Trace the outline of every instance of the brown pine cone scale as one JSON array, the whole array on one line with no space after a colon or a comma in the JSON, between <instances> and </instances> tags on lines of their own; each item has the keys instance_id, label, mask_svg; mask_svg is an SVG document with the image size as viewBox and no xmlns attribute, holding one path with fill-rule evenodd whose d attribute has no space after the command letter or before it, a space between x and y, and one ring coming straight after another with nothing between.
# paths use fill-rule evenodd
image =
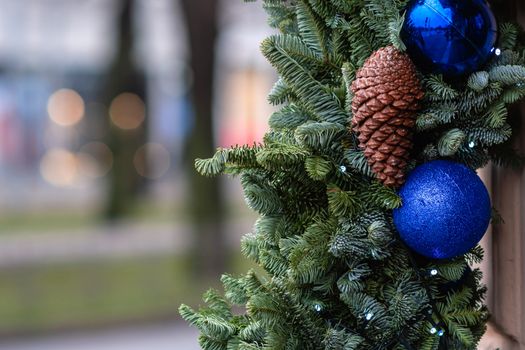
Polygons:
<instances>
[{"instance_id":1,"label":"brown pine cone scale","mask_svg":"<svg viewBox=\"0 0 525 350\"><path fill-rule=\"evenodd\" d=\"M357 134L360 147L377 177L383 184L393 187L401 186L404 182L405 176L405 169L410 159L410 154L412 147L412 130L415 124L415 116L419 108L419 102L424 95L415 67L408 55L391 46L376 51L356 74L356 78L350 86L354 96L352 102L352 130Z\"/></svg>"}]
</instances>

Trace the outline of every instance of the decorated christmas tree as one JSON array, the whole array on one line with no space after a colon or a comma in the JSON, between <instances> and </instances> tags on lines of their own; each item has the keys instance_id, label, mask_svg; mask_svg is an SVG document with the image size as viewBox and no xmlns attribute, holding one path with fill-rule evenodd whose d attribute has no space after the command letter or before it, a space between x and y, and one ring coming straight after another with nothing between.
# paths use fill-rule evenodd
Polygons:
<instances>
[{"instance_id":1,"label":"decorated christmas tree","mask_svg":"<svg viewBox=\"0 0 525 350\"><path fill-rule=\"evenodd\" d=\"M242 239L242 253L260 265L265 272L249 272L243 276L223 275L224 294L211 290L204 297L206 305L197 311L184 305L179 309L182 316L201 331L199 342L204 349L418 349L474 349L484 332L489 313L483 303L485 288L480 284L481 272L472 266L483 259L483 250L477 245L489 223L492 211L487 190L474 171L492 161L495 166L519 166L522 158L510 147L513 130L508 120L508 106L525 96L525 48L518 26L496 20L486 0L263 0L270 25L282 32L265 39L260 49L280 75L268 99L281 108L270 117L270 129L261 144L219 150L211 159L196 160L196 168L202 175L213 176L224 173L240 177L247 204L261 215L252 231Z\"/></svg>"}]
</instances>

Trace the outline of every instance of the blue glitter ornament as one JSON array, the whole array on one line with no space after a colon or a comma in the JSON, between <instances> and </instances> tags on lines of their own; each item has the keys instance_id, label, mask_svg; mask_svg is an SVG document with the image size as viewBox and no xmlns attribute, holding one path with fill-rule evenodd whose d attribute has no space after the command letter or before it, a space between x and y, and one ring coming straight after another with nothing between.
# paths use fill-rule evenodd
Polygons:
<instances>
[{"instance_id":1,"label":"blue glitter ornament","mask_svg":"<svg viewBox=\"0 0 525 350\"><path fill-rule=\"evenodd\" d=\"M491 215L491 206L488 192L481 180L474 171L461 164L449 161L437 160L419 166L409 174L405 184L400 188L399 192L403 205L393 212L394 223L403 241L416 252L430 258L443 259L456 257L467 252L479 242L488 227Z\"/></svg>"},{"instance_id":2,"label":"blue glitter ornament","mask_svg":"<svg viewBox=\"0 0 525 350\"><path fill-rule=\"evenodd\" d=\"M497 23L488 3L484 0L412 0L407 7L405 22L401 33L401 37L407 48L407 52L418 67L425 71L442 74L449 77L456 77L476 71L494 54L497 37Z\"/></svg>"}]
</instances>

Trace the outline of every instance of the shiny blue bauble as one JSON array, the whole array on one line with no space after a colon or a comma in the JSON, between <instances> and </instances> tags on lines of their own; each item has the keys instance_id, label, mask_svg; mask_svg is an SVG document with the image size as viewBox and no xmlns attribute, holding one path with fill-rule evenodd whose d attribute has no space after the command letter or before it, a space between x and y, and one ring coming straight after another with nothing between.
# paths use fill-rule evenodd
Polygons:
<instances>
[{"instance_id":1,"label":"shiny blue bauble","mask_svg":"<svg viewBox=\"0 0 525 350\"><path fill-rule=\"evenodd\" d=\"M424 164L416 168L409 174L405 183L399 190L403 205L393 212L394 224L402 240L414 251L429 258L440 259L451 258L465 254L481 240L489 224L491 213L491 207L490 198L486 188L476 173L462 164L441 160L436 160Z\"/></svg>"},{"instance_id":2,"label":"shiny blue bauble","mask_svg":"<svg viewBox=\"0 0 525 350\"><path fill-rule=\"evenodd\" d=\"M401 33L401 37L407 48L407 52L418 67L425 72L442 74L446 77L458 77L479 70L494 53L497 36L497 25L496 20L486 0L413 0L408 4L404 26Z\"/></svg>"}]
</instances>

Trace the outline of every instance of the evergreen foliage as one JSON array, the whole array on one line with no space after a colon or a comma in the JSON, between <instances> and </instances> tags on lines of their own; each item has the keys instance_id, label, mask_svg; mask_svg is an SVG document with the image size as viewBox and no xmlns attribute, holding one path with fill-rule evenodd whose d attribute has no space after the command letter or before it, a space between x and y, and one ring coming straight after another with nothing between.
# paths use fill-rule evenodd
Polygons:
<instances>
[{"instance_id":1,"label":"evergreen foliage","mask_svg":"<svg viewBox=\"0 0 525 350\"><path fill-rule=\"evenodd\" d=\"M416 349L421 350L474 349L484 331L488 313L483 303L485 288L480 284L481 272L468 265L482 260L483 252L478 246L463 257L442 261L434 261L414 256L398 237L391 220L391 210L403 204L395 191L380 184L375 178L349 127L351 94L347 87L363 63L375 50L391 44L404 49L399 34L403 21L404 0L262 0L269 17L269 24L281 32L266 39L261 46L263 53L281 76L270 93L269 102L282 107L270 117L270 129L261 145L221 149L210 159L196 161L196 169L205 176L215 176L222 172L240 176L248 206L261 215L252 232L242 239L242 253L266 270L260 274L251 271L240 277L223 275L225 297L212 290L204 296L205 306L196 311L184 305L180 308L181 316L201 330L200 345L209 350L301 349L358 350ZM517 45L518 27L505 23L500 26L499 46L503 51L480 71L474 73L463 82L451 82L438 75L421 75L426 94L423 108L417 118L413 165L441 157L454 160L476 169L493 159L496 164L520 166L522 158L508 145L513 131L508 122L508 106L525 96L525 50ZM245 312L233 313L231 304L245 306Z\"/></svg>"}]
</instances>

